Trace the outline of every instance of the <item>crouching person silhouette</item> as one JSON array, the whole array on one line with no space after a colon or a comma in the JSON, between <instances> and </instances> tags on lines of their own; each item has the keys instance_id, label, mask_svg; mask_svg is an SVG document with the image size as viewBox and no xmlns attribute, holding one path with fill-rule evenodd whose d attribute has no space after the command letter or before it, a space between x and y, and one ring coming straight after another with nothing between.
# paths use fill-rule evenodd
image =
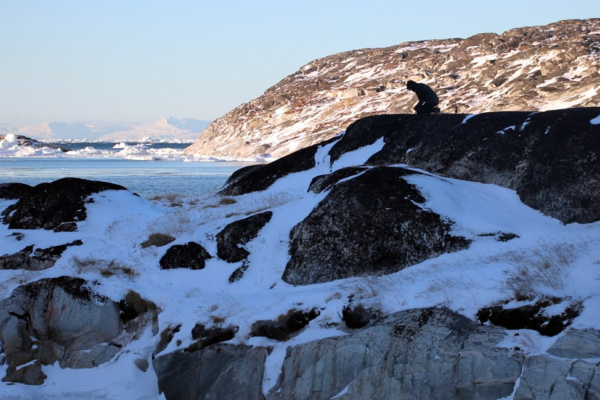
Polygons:
<instances>
[{"instance_id":1,"label":"crouching person silhouette","mask_svg":"<svg viewBox=\"0 0 600 400\"><path fill-rule=\"evenodd\" d=\"M407 89L412 91L416 93L418 97L418 102L413 109L415 110L417 114L428 114L436 112L439 112L439 108L435 108L439 103L438 97L434 91L427 85L418 83L411 80L407 82Z\"/></svg>"}]
</instances>

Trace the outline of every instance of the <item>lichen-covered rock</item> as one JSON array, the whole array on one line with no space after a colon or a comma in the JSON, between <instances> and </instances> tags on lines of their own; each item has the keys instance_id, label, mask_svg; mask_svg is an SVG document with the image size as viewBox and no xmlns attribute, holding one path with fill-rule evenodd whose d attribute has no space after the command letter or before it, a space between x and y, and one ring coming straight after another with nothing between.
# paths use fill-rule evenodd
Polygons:
<instances>
[{"instance_id":1,"label":"lichen-covered rock","mask_svg":"<svg viewBox=\"0 0 600 400\"><path fill-rule=\"evenodd\" d=\"M16 253L9 255L7 254L0 257L0 270L5 269L21 269L35 271L43 270L53 267L64 251L70 246L79 246L83 244L79 239L70 243L64 245L54 246L44 249L36 249L33 251L34 246L31 245Z\"/></svg>"},{"instance_id":2,"label":"lichen-covered rock","mask_svg":"<svg viewBox=\"0 0 600 400\"><path fill-rule=\"evenodd\" d=\"M454 399L495 400L510 395L522 370L523 354L496 346L504 337L502 330L489 326L478 326L465 317L446 309L416 309L396 313L351 335L325 339L288 348L279 382L267 396L268 400L283 399L328 400L339 394L341 399L352 400L366 399L383 400L398 398L442 400Z\"/></svg>"},{"instance_id":3,"label":"lichen-covered rock","mask_svg":"<svg viewBox=\"0 0 600 400\"><path fill-rule=\"evenodd\" d=\"M161 269L167 269L186 268L196 270L203 269L205 266L205 261L213 257L199 244L194 242L188 242L187 244L181 245L175 245L169 248L164 256L160 260Z\"/></svg>"},{"instance_id":4,"label":"lichen-covered rock","mask_svg":"<svg viewBox=\"0 0 600 400\"><path fill-rule=\"evenodd\" d=\"M52 230L66 223L82 221L87 218L85 203L86 199L92 194L108 190L126 190L124 187L111 183L74 178L64 178L53 182L40 184L32 188L20 197L19 201L5 209L2 213L4 224L8 224L10 229L41 229Z\"/></svg>"},{"instance_id":5,"label":"lichen-covered rock","mask_svg":"<svg viewBox=\"0 0 600 400\"><path fill-rule=\"evenodd\" d=\"M236 345L218 344L195 352L178 351L157 357L153 361L153 366L158 378L159 390L168 400L210 400L233 399L263 399L262 388L262 382L267 351L265 348Z\"/></svg>"},{"instance_id":6,"label":"lichen-covered rock","mask_svg":"<svg viewBox=\"0 0 600 400\"><path fill-rule=\"evenodd\" d=\"M392 273L444 253L460 250L468 247L470 240L450 234L451 223L433 212L422 207L426 200L414 185L407 183L402 177L416 173L402 168L388 167L371 168L355 178L338 183L310 214L307 218L293 228L290 234L290 258L282 278L290 284L301 285L326 282L356 276L363 276Z\"/></svg>"},{"instance_id":7,"label":"lichen-covered rock","mask_svg":"<svg viewBox=\"0 0 600 400\"><path fill-rule=\"evenodd\" d=\"M239 262L247 258L250 253L245 249L241 247L256 237L261 229L269 222L273 214L271 211L265 212L253 215L247 218L236 221L228 225L220 232L216 235L217 245L217 253L218 257L231 263Z\"/></svg>"}]
</instances>

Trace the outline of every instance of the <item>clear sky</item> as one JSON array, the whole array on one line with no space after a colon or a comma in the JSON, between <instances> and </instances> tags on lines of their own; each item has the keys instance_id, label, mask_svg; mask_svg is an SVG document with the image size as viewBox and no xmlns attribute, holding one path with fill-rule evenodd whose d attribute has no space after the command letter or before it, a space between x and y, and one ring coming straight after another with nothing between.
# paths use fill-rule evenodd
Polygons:
<instances>
[{"instance_id":1,"label":"clear sky","mask_svg":"<svg viewBox=\"0 0 600 400\"><path fill-rule=\"evenodd\" d=\"M152 122L168 116L210 120L218 118L237 106L259 96L267 89L311 60L343 51L395 45L405 41L457 37L464 38L482 32L501 32L516 27L547 24L565 19L600 18L600 0L531 0L477 1L471 0L402 2L397 0L306 0L302 1L266 0L157 1L147 0L0 0L0 123L71 122L101 121L114 122Z\"/></svg>"}]
</instances>

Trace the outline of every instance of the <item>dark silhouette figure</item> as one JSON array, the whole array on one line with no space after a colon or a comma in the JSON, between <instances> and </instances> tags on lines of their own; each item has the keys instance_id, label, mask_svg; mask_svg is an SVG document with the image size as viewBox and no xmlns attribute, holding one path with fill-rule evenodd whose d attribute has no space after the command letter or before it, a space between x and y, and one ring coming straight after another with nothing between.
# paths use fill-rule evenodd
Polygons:
<instances>
[{"instance_id":1,"label":"dark silhouette figure","mask_svg":"<svg viewBox=\"0 0 600 400\"><path fill-rule=\"evenodd\" d=\"M415 110L417 114L428 114L434 112L434 108L439 104L439 99L435 92L427 85L418 83L411 80L407 82L407 89L412 91L416 93L418 97L418 102L413 109ZM435 109L435 111L439 111L439 109Z\"/></svg>"}]
</instances>

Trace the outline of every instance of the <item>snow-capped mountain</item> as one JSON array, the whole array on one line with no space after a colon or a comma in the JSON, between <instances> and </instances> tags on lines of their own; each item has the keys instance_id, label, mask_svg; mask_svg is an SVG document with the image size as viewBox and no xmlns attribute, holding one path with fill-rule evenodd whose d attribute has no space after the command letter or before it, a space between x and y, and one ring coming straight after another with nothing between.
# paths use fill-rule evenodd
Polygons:
<instances>
[{"instance_id":1,"label":"snow-capped mountain","mask_svg":"<svg viewBox=\"0 0 600 400\"><path fill-rule=\"evenodd\" d=\"M108 141L139 141L144 139L190 141L196 139L211 122L205 120L165 118L153 123L123 124L101 123L92 122L88 123L42 123L20 127L4 126L0 127L0 132L5 134L12 133L46 141L57 140L80 139Z\"/></svg>"},{"instance_id":2,"label":"snow-capped mountain","mask_svg":"<svg viewBox=\"0 0 600 400\"><path fill-rule=\"evenodd\" d=\"M277 158L335 136L355 120L371 115L390 113L410 113L417 97L405 88L406 82L412 80L428 84L439 94L442 113L479 113L493 111L538 111L574 107L591 107L600 105L600 19L562 21L548 25L512 29L501 34L484 33L465 39L453 39L406 42L393 47L350 51L314 60L266 91L262 96L238 107L212 123L201 137L186 150L187 154L239 157L265 154Z\"/></svg>"}]
</instances>

